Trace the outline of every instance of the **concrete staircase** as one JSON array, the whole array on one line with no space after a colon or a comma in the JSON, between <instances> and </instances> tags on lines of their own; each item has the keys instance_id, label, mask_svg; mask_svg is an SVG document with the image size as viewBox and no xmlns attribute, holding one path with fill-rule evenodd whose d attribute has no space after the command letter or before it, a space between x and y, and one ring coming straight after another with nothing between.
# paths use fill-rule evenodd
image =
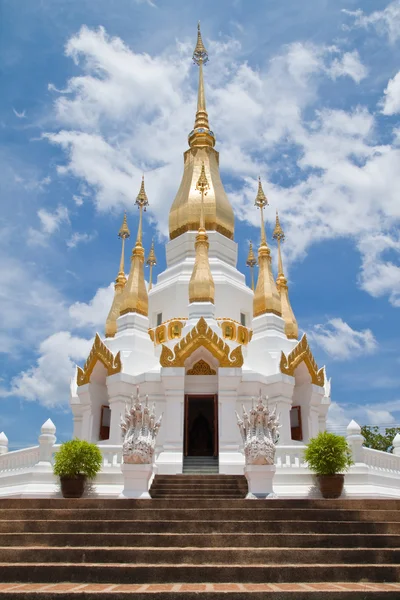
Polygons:
<instances>
[{"instance_id":1,"label":"concrete staircase","mask_svg":"<svg viewBox=\"0 0 400 600\"><path fill-rule=\"evenodd\" d=\"M219 474L219 461L218 457L208 456L185 456L183 459L183 474Z\"/></svg>"},{"instance_id":2,"label":"concrete staircase","mask_svg":"<svg viewBox=\"0 0 400 600\"><path fill-rule=\"evenodd\" d=\"M132 598L139 600L306 600L358 600L379 599L392 600L400 598L400 500L243 500L226 496L230 485L214 497L189 496L195 478L176 475L178 489L182 478L187 478L186 498L176 492L171 479L159 476L154 488L159 489L168 481L164 497L151 500L124 500L0 499L0 599L39 600L91 599L118 600ZM206 477L218 483L223 476Z\"/></svg>"},{"instance_id":3,"label":"concrete staircase","mask_svg":"<svg viewBox=\"0 0 400 600\"><path fill-rule=\"evenodd\" d=\"M150 491L151 498L176 499L204 499L208 498L217 499L244 499L248 490L246 478L244 476L226 475L184 475L156 475L153 481Z\"/></svg>"}]
</instances>

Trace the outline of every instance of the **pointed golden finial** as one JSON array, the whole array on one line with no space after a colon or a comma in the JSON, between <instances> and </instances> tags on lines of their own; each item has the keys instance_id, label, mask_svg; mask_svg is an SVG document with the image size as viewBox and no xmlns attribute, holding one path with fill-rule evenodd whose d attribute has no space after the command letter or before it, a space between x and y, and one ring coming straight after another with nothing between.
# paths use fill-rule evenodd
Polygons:
<instances>
[{"instance_id":1,"label":"pointed golden finial","mask_svg":"<svg viewBox=\"0 0 400 600\"><path fill-rule=\"evenodd\" d=\"M130 270L127 283L126 283L121 301L120 310L120 315L132 312L148 316L148 295L145 283L144 274L144 263L145 255L142 243L142 227L143 213L149 204L144 184L144 175L142 179L140 190L135 202L138 207L140 212L138 230L136 242L132 252Z\"/></svg>"},{"instance_id":2,"label":"pointed golden finial","mask_svg":"<svg viewBox=\"0 0 400 600\"><path fill-rule=\"evenodd\" d=\"M119 271L114 286L114 297L113 302L106 320L105 331L106 337L114 337L117 331L117 319L119 315L122 296L122 293L127 281L125 275L124 263L125 245L125 240L130 237L130 231L127 222L127 217L125 211L122 225L118 233L118 237L122 240L122 245L120 263Z\"/></svg>"},{"instance_id":3,"label":"pointed golden finial","mask_svg":"<svg viewBox=\"0 0 400 600\"><path fill-rule=\"evenodd\" d=\"M149 283L148 290L150 291L152 288L152 274L153 268L157 263L154 248L154 239L153 239L148 257L146 261L146 265L150 267L149 276Z\"/></svg>"},{"instance_id":4,"label":"pointed golden finial","mask_svg":"<svg viewBox=\"0 0 400 600\"><path fill-rule=\"evenodd\" d=\"M268 203L267 198L263 190L260 176L258 182L258 190L255 202L255 206L260 209L261 240L258 252L258 259L259 269L256 289L254 294L253 307L253 311L254 317L267 313L273 313L281 316L281 305L280 296L276 286L272 270L272 262L269 248L267 244L263 212Z\"/></svg>"},{"instance_id":5,"label":"pointed golden finial","mask_svg":"<svg viewBox=\"0 0 400 600\"><path fill-rule=\"evenodd\" d=\"M194 128L189 135L188 141L190 146L203 147L205 146L214 147L215 143L215 138L214 134L210 129L206 104L204 85L203 67L208 61L208 54L202 40L200 26L200 22L198 23L197 42L193 55L193 60L195 64L199 66L199 73L198 94L197 109Z\"/></svg>"},{"instance_id":6,"label":"pointed golden finial","mask_svg":"<svg viewBox=\"0 0 400 600\"><path fill-rule=\"evenodd\" d=\"M204 212L204 197L207 193L209 186L205 170L205 166L203 161L199 178L196 185L196 189L200 192L201 196L200 222L195 244L196 255L195 256L195 262L191 278L189 284L189 302L209 302L214 303L214 299L215 287L209 263L208 254L209 242L205 227Z\"/></svg>"},{"instance_id":7,"label":"pointed golden finial","mask_svg":"<svg viewBox=\"0 0 400 600\"><path fill-rule=\"evenodd\" d=\"M282 317L285 323L285 333L288 338L293 339L298 339L298 326L289 298L287 280L283 271L283 267L281 249L281 244L285 239L285 235L280 223L278 212L276 210L276 225L273 234L273 238L277 240L278 248L278 276L276 282L278 291L280 295L281 301Z\"/></svg>"},{"instance_id":8,"label":"pointed golden finial","mask_svg":"<svg viewBox=\"0 0 400 600\"><path fill-rule=\"evenodd\" d=\"M251 287L253 291L253 293L255 288L254 285L254 268L257 264L257 260L254 254L252 242L250 240L249 247L249 251L246 263L247 266L250 267L251 275Z\"/></svg>"}]
</instances>

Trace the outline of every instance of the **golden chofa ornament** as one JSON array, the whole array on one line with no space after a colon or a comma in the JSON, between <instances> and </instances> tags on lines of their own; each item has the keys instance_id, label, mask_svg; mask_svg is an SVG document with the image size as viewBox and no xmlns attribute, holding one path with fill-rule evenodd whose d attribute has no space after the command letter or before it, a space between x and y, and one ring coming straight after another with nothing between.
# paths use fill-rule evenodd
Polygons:
<instances>
[{"instance_id":1,"label":"golden chofa ornament","mask_svg":"<svg viewBox=\"0 0 400 600\"><path fill-rule=\"evenodd\" d=\"M189 285L189 302L209 302L214 303L215 287L209 263L208 254L209 242L205 227L204 214L204 197L207 193L209 186L205 170L205 166L203 162L200 175L196 185L196 188L201 195L200 224L195 243L195 262Z\"/></svg>"},{"instance_id":2,"label":"golden chofa ornament","mask_svg":"<svg viewBox=\"0 0 400 600\"><path fill-rule=\"evenodd\" d=\"M246 265L250 268L251 276L251 288L254 292L255 287L254 286L254 268L257 264L257 260L254 254L252 242L250 242L249 245L249 251L248 256L246 261Z\"/></svg>"},{"instance_id":3,"label":"golden chofa ornament","mask_svg":"<svg viewBox=\"0 0 400 600\"><path fill-rule=\"evenodd\" d=\"M124 264L125 248L125 240L130 237L130 231L128 227L126 212L123 218L123 222L119 231L118 236L122 242L122 246L119 271L114 286L114 299L106 321L105 332L106 337L114 337L117 331L117 319L120 313L120 308L122 297L122 293L126 283Z\"/></svg>"},{"instance_id":4,"label":"golden chofa ornament","mask_svg":"<svg viewBox=\"0 0 400 600\"><path fill-rule=\"evenodd\" d=\"M269 204L263 190L260 177L259 179L257 195L255 201L255 205L260 211L261 241L258 252L258 263L259 267L257 284L254 295L253 306L253 315L256 317L266 313L272 313L281 316L281 307L280 296L276 286L272 270L272 263L271 256L266 237L264 219L264 208Z\"/></svg>"},{"instance_id":5,"label":"golden chofa ornament","mask_svg":"<svg viewBox=\"0 0 400 600\"><path fill-rule=\"evenodd\" d=\"M134 204L140 209L139 222L136 243L132 251L130 271L127 282L124 289L121 304L120 314L135 313L148 316L148 295L145 283L144 272L144 266L145 254L142 242L142 234L143 212L149 204L145 189L143 176L139 193Z\"/></svg>"},{"instance_id":6,"label":"golden chofa ornament","mask_svg":"<svg viewBox=\"0 0 400 600\"><path fill-rule=\"evenodd\" d=\"M156 266L157 262L155 254L154 245L154 239L153 239L148 257L146 261L146 265L149 266L149 284L148 288L149 292L152 288L152 285L153 267Z\"/></svg>"},{"instance_id":7,"label":"golden chofa ornament","mask_svg":"<svg viewBox=\"0 0 400 600\"><path fill-rule=\"evenodd\" d=\"M285 333L288 338L293 339L298 339L298 326L289 298L287 280L284 274L283 267L281 249L281 244L285 239L285 235L279 220L278 210L276 213L276 225L273 234L273 238L277 241L278 249L278 276L276 282L281 300L282 317L285 322Z\"/></svg>"},{"instance_id":8,"label":"golden chofa ornament","mask_svg":"<svg viewBox=\"0 0 400 600\"><path fill-rule=\"evenodd\" d=\"M203 67L208 61L208 54L203 42L199 23L197 34L197 41L193 56L193 60L199 71L197 108L193 130L189 134L188 138L189 148L184 154L184 169L181 183L169 213L169 229L170 239L174 239L188 231L199 231L200 205L198 193L196 186L201 170L204 161L209 187L207 195L204 199L205 229L209 231L215 231L232 240L234 236L234 217L233 210L223 186L219 170L219 155L215 148L215 134L210 128L206 104Z\"/></svg>"}]
</instances>

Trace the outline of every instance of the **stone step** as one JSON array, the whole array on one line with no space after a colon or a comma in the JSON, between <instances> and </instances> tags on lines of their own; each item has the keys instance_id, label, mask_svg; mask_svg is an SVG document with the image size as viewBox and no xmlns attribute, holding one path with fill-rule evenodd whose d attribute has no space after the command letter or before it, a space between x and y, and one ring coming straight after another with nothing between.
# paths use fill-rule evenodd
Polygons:
<instances>
[{"instance_id":1,"label":"stone step","mask_svg":"<svg viewBox=\"0 0 400 600\"><path fill-rule=\"evenodd\" d=\"M1 582L39 583L80 582L116 584L129 583L175 584L182 583L231 583L237 581L244 583L267 583L275 581L280 583L335 582L396 582L400 581L400 566L393 564L340 564L337 569L331 564L304 564L300 562L293 564L268 564L245 565L241 562L227 565L209 565L151 564L147 565L133 564L112 564L108 562L97 564L78 564L56 563L37 564L17 562L18 563L0 563Z\"/></svg>"},{"instance_id":2,"label":"stone step","mask_svg":"<svg viewBox=\"0 0 400 600\"><path fill-rule=\"evenodd\" d=\"M229 490L225 491L221 490L208 490L196 489L191 492L185 492L182 490L175 491L170 489L166 490L155 490L151 489L150 494L152 498L189 498L201 498L205 497L216 498L236 498L240 499L245 497L246 492L239 490Z\"/></svg>"},{"instance_id":3,"label":"stone step","mask_svg":"<svg viewBox=\"0 0 400 600\"><path fill-rule=\"evenodd\" d=\"M400 548L249 548L245 547L215 548L179 548L175 547L155 548L147 547L131 548L105 547L53 547L49 548L40 546L30 547L0 547L0 563L72 563L76 564L85 563L147 565L195 565L199 566L216 565L222 566L235 564L248 565L269 565L278 564L282 565L302 563L307 564L343 565L360 564L372 564L395 565L400 562Z\"/></svg>"},{"instance_id":4,"label":"stone step","mask_svg":"<svg viewBox=\"0 0 400 600\"><path fill-rule=\"evenodd\" d=\"M225 533L272 534L331 534L400 535L400 522L388 522L378 523L362 521L301 521L279 520L274 521L246 520L216 520L212 521L194 520L140 520L77 520L73 519L65 520L61 517L56 520L6 520L0 521L0 533L74 533L163 533L178 534L182 533L195 534Z\"/></svg>"},{"instance_id":5,"label":"stone step","mask_svg":"<svg viewBox=\"0 0 400 600\"><path fill-rule=\"evenodd\" d=\"M28 592L26 584L0 584L0 599L8 599L15 596L20 600L51 600L55 598L62 600L69 600L75 598L114 600L124 600L129 597L138 600L198 600L201 596L201 600L263 600L267 598L273 600L320 600L322 596L326 600L376 600L384 598L388 600L397 600L400 589L400 584L361 584L337 583L301 584L240 584L236 583L226 584L193 584L163 585L161 590L159 585L123 584L74 584L64 583L59 585L47 584L31 584Z\"/></svg>"},{"instance_id":6,"label":"stone step","mask_svg":"<svg viewBox=\"0 0 400 600\"><path fill-rule=\"evenodd\" d=\"M323 509L294 509L285 511L275 508L261 507L256 500L245 502L245 508L216 507L212 508L195 508L196 502L193 508L179 508L167 502L170 508L151 508L153 501L145 501L148 508L124 509L97 509L83 508L53 509L26 509L0 510L0 520L30 520L45 519L56 520L61 518L65 519L94 520L131 520L133 515L140 520L201 520L208 521L231 520L283 520L294 521L304 520L311 521L358 521L381 522L400 522L400 511L390 510L345 510Z\"/></svg>"},{"instance_id":7,"label":"stone step","mask_svg":"<svg viewBox=\"0 0 400 600\"><path fill-rule=\"evenodd\" d=\"M7 547L72 547L100 547L165 548L273 548L354 548L400 548L400 535L379 535L347 533L343 534L311 534L281 533L281 535L260 533L192 533L184 531L180 533L163 532L159 533L130 533L126 532L116 533L88 533L87 531L71 533L25 533L3 533L1 537L1 545Z\"/></svg>"},{"instance_id":8,"label":"stone step","mask_svg":"<svg viewBox=\"0 0 400 600\"><path fill-rule=\"evenodd\" d=\"M156 501L127 499L70 499L54 498L50 499L36 498L23 499L5 498L0 498L0 512L11 509L9 513L18 509L40 509L44 510L53 509L93 509L97 510L104 509L117 509L168 508L169 504L161 499ZM320 509L345 510L352 511L359 510L363 511L388 510L393 511L400 510L400 500L392 499L340 499L336 500L314 499L281 499L251 501L252 506L261 510L270 509L285 509L289 511L296 509ZM209 507L230 508L246 508L250 505L248 500L235 500L230 504L223 501L216 505L214 500L210 501L204 499L200 504L194 503L195 507L205 508ZM177 508L184 508L191 505L190 501L173 505ZM186 480L184 475L175 476L156 476L162 478L169 477ZM215 481L211 476L210 481Z\"/></svg>"}]
</instances>

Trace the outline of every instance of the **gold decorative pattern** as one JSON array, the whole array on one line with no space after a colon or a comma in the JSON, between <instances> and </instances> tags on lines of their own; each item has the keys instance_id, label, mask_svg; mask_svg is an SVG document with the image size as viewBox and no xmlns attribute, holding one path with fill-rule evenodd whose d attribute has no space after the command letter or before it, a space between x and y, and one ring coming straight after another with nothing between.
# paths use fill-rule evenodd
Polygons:
<instances>
[{"instance_id":1,"label":"gold decorative pattern","mask_svg":"<svg viewBox=\"0 0 400 600\"><path fill-rule=\"evenodd\" d=\"M109 376L121 372L122 366L120 352L115 355L112 353L102 341L98 333L96 335L92 348L83 368L83 369L78 366L77 371L77 385L80 386L84 385L90 382L90 377L97 362L100 360L107 370L107 376Z\"/></svg>"},{"instance_id":2,"label":"gold decorative pattern","mask_svg":"<svg viewBox=\"0 0 400 600\"><path fill-rule=\"evenodd\" d=\"M187 371L187 375L216 375L216 370L212 369L209 364L205 361L202 359L195 363L191 369Z\"/></svg>"},{"instance_id":3,"label":"gold decorative pattern","mask_svg":"<svg viewBox=\"0 0 400 600\"><path fill-rule=\"evenodd\" d=\"M207 324L202 316L197 324L180 342L176 344L173 351L163 344L160 361L162 367L183 367L186 360L197 348L204 346L219 362L219 367L225 367L238 368L242 367L243 363L242 347L240 345L231 351L229 347Z\"/></svg>"},{"instance_id":4,"label":"gold decorative pattern","mask_svg":"<svg viewBox=\"0 0 400 600\"><path fill-rule=\"evenodd\" d=\"M181 337L181 333L184 325L181 321L177 320L171 320L168 325L168 339L177 339Z\"/></svg>"},{"instance_id":5,"label":"gold decorative pattern","mask_svg":"<svg viewBox=\"0 0 400 600\"><path fill-rule=\"evenodd\" d=\"M252 340L253 331L244 326L240 323L232 319L228 318L218 318L217 320L218 324L221 328L224 339L229 339L237 342L242 345L246 345ZM232 329L233 335L229 332L228 328Z\"/></svg>"},{"instance_id":6,"label":"gold decorative pattern","mask_svg":"<svg viewBox=\"0 0 400 600\"><path fill-rule=\"evenodd\" d=\"M122 241L122 246L119 271L115 283L114 290L115 290L113 302L106 320L105 329L105 333L106 337L114 337L117 332L117 322L120 312L120 306L122 298L122 293L126 284L126 280L124 267L125 249L125 240L130 237L130 231L128 226L126 213L124 213L123 223L119 231L118 236Z\"/></svg>"},{"instance_id":7,"label":"gold decorative pattern","mask_svg":"<svg viewBox=\"0 0 400 600\"><path fill-rule=\"evenodd\" d=\"M179 339L181 336L182 330L184 326L184 322L188 319L187 318L180 318L176 318L166 321L162 323L158 326L153 328L149 328L148 331L151 341L156 345L164 342L167 340Z\"/></svg>"},{"instance_id":8,"label":"gold decorative pattern","mask_svg":"<svg viewBox=\"0 0 400 600\"><path fill-rule=\"evenodd\" d=\"M277 240L278 250L278 276L276 282L277 288L280 295L281 301L282 318L285 320L285 334L290 339L298 339L298 325L289 298L287 280L284 274L281 250L281 244L285 239L285 235L280 223L278 211L276 213L276 225L273 234L273 238Z\"/></svg>"},{"instance_id":9,"label":"gold decorative pattern","mask_svg":"<svg viewBox=\"0 0 400 600\"><path fill-rule=\"evenodd\" d=\"M305 333L301 339L295 347L289 354L287 357L283 352L281 354L280 369L282 373L292 376L294 376L295 371L300 364L304 362L310 374L311 378L313 384L323 387L325 382L324 369L323 367L319 369L310 349Z\"/></svg>"}]
</instances>

